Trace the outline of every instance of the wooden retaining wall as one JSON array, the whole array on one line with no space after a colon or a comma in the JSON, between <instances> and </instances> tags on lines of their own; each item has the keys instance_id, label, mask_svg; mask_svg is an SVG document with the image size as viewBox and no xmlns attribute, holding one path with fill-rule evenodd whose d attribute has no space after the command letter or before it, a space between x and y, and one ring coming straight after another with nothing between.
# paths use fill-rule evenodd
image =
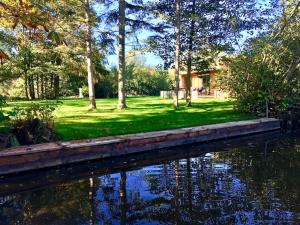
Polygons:
<instances>
[{"instance_id":1,"label":"wooden retaining wall","mask_svg":"<svg viewBox=\"0 0 300 225\"><path fill-rule=\"evenodd\" d=\"M24 171L33 170L84 161L114 157L160 149L182 145L217 140L258 133L271 131L280 129L280 121L276 119L260 119L256 120L233 122L220 124L170 130L118 136L87 140L64 142L51 143L31 146L24 146L6 149L0 152L0 174L7 174Z\"/></svg>"},{"instance_id":2,"label":"wooden retaining wall","mask_svg":"<svg viewBox=\"0 0 300 225\"><path fill-rule=\"evenodd\" d=\"M14 193L17 193L29 190L34 190L66 183L82 179L92 178L96 178L107 174L118 173L122 171L127 171L136 170L147 166L163 164L171 161L189 158L194 158L203 156L207 153L227 151L237 148L245 150L248 149L265 149L266 147L271 145L281 137L281 132L277 130L272 132L256 134L227 140L221 140L213 142L196 144L185 146L181 146L153 151L144 152L116 157L71 164L55 167L31 171L25 173L2 175L0 181L0 197Z\"/></svg>"}]
</instances>

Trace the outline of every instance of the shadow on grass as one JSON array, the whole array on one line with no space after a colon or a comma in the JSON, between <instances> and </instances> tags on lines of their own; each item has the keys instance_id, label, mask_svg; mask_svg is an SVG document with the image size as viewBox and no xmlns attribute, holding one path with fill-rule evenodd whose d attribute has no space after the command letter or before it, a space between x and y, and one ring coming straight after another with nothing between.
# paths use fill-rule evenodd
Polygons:
<instances>
[{"instance_id":1,"label":"shadow on grass","mask_svg":"<svg viewBox=\"0 0 300 225\"><path fill-rule=\"evenodd\" d=\"M250 119L256 118L253 115L243 114L233 111L233 102L228 100L224 101L214 100L196 101L192 103L192 107L186 107L182 100L179 109L174 111L171 99L161 99L158 97L132 97L127 99L128 110L116 110L117 99L98 99L97 102L98 109L90 112L87 111L88 103L88 99L62 99L63 103L56 112L57 116L56 121L56 129L59 139L66 140L92 138L104 136L162 130L203 125ZM9 107L16 106L23 107L28 106L31 102L21 101L9 102ZM42 103L46 103L50 101L39 101Z\"/></svg>"},{"instance_id":2,"label":"shadow on grass","mask_svg":"<svg viewBox=\"0 0 300 225\"><path fill-rule=\"evenodd\" d=\"M105 136L124 134L171 129L220 123L251 119L256 118L252 115L239 113L232 110L225 109L225 110L214 111L212 109L199 112L200 111L193 111L181 110L177 111L173 110L169 110L156 112L146 112L140 115L127 113L125 114L118 114L114 117L98 119L88 115L80 117L75 121L68 121L68 119L72 119L72 117L67 117L65 122L62 121L57 123L57 131L60 137L65 140L78 139L91 138ZM89 121L84 121L85 118Z\"/></svg>"}]
</instances>

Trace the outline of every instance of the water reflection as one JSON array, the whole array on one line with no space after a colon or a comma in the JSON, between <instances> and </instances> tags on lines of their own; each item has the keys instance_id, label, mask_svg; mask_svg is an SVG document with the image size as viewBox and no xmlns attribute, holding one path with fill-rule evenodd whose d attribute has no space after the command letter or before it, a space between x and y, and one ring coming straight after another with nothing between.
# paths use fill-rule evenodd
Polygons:
<instances>
[{"instance_id":1,"label":"water reflection","mask_svg":"<svg viewBox=\"0 0 300 225\"><path fill-rule=\"evenodd\" d=\"M270 137L262 136L251 139L240 139L236 141L228 141L208 146L215 151L209 151L204 146L184 147L176 153L163 157L162 153L154 153L146 159L128 159L124 167L124 162L115 162L115 168L121 168L117 171L111 170L105 173L100 162L94 162L88 165L88 169L74 169L69 173L70 168L65 168L47 175L54 181L46 186L41 186L43 177L40 182L29 181L29 176L21 178L23 186L12 178L3 178L1 191L6 194L0 197L0 224L39 224L48 225L73 224L77 225L90 224L234 224L299 223L300 218L300 139L299 134L287 135L274 139ZM55 180L58 175L65 178L60 180ZM16 186L20 189L13 189L8 193L10 188ZM73 179L65 180L66 176ZM27 185L31 190L26 190Z\"/></svg>"}]
</instances>

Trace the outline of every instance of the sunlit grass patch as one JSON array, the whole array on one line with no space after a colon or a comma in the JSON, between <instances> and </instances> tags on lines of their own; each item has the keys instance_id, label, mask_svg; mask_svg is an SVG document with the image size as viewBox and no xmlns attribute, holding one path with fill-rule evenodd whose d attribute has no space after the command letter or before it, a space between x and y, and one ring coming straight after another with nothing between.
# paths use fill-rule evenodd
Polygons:
<instances>
[{"instance_id":1,"label":"sunlit grass patch","mask_svg":"<svg viewBox=\"0 0 300 225\"><path fill-rule=\"evenodd\" d=\"M60 139L65 140L69 140L91 138L114 135L153 131L203 125L251 119L255 118L253 115L240 113L233 110L233 100L201 99L194 101L192 107L186 107L184 101L180 101L181 105L179 110L173 110L172 99L162 99L158 97L138 97L127 99L128 110L116 110L117 99L97 99L97 105L98 109L93 111L87 111L88 99L66 99L60 100L64 103L59 107L55 113L55 118L56 125L55 130ZM9 102L8 110L16 106L23 107L31 103L27 101Z\"/></svg>"}]
</instances>

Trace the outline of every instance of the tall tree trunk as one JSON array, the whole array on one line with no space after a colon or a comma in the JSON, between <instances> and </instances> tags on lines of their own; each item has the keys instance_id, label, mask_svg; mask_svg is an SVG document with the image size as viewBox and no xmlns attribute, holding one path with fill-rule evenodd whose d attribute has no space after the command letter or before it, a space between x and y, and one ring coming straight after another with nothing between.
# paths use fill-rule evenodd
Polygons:
<instances>
[{"instance_id":1,"label":"tall tree trunk","mask_svg":"<svg viewBox=\"0 0 300 225\"><path fill-rule=\"evenodd\" d=\"M25 84L24 82L25 90L25 96L27 100L29 99L28 88L28 79L27 72L26 70L24 76L25 74Z\"/></svg>"},{"instance_id":2,"label":"tall tree trunk","mask_svg":"<svg viewBox=\"0 0 300 225\"><path fill-rule=\"evenodd\" d=\"M45 95L44 94L44 76L45 75L41 74L41 99L44 99Z\"/></svg>"},{"instance_id":3,"label":"tall tree trunk","mask_svg":"<svg viewBox=\"0 0 300 225\"><path fill-rule=\"evenodd\" d=\"M29 75L28 79L29 91L30 97L33 101L35 99L35 95L34 84L34 80L33 75Z\"/></svg>"},{"instance_id":4,"label":"tall tree trunk","mask_svg":"<svg viewBox=\"0 0 300 225\"><path fill-rule=\"evenodd\" d=\"M40 81L38 73L36 76L36 86L37 98L40 99Z\"/></svg>"},{"instance_id":5,"label":"tall tree trunk","mask_svg":"<svg viewBox=\"0 0 300 225\"><path fill-rule=\"evenodd\" d=\"M49 93L48 89L49 91L48 80L48 76L45 76L44 79L44 99L48 99L49 98L48 91Z\"/></svg>"},{"instance_id":6,"label":"tall tree trunk","mask_svg":"<svg viewBox=\"0 0 300 225\"><path fill-rule=\"evenodd\" d=\"M87 29L86 46L87 64L88 80L89 100L90 101L89 110L97 109L96 108L95 92L94 85L94 79L92 55L92 38L91 23L90 12L91 14L90 7L90 1L88 0L86 0L86 25Z\"/></svg>"},{"instance_id":7,"label":"tall tree trunk","mask_svg":"<svg viewBox=\"0 0 300 225\"><path fill-rule=\"evenodd\" d=\"M50 79L50 94L49 92L50 99L54 99L54 74L51 74Z\"/></svg>"},{"instance_id":8,"label":"tall tree trunk","mask_svg":"<svg viewBox=\"0 0 300 225\"><path fill-rule=\"evenodd\" d=\"M192 102L191 101L191 79L192 63L193 49L193 45L195 29L195 22L194 18L195 12L195 0L193 0L192 4L192 11L191 22L190 33L188 51L187 69L187 73L186 92L186 104L187 106L191 106Z\"/></svg>"},{"instance_id":9,"label":"tall tree trunk","mask_svg":"<svg viewBox=\"0 0 300 225\"><path fill-rule=\"evenodd\" d=\"M118 72L118 103L117 108L120 109L124 109L127 107L126 105L126 101L125 80L125 22L126 24L125 13L126 7L125 0L119 0L119 40L118 55L119 59Z\"/></svg>"},{"instance_id":10,"label":"tall tree trunk","mask_svg":"<svg viewBox=\"0 0 300 225\"><path fill-rule=\"evenodd\" d=\"M59 75L56 75L54 79L54 98L57 100L59 97L60 79Z\"/></svg>"},{"instance_id":11,"label":"tall tree trunk","mask_svg":"<svg viewBox=\"0 0 300 225\"><path fill-rule=\"evenodd\" d=\"M178 97L179 91L179 83L180 65L180 20L181 4L181 0L176 0L176 32L175 30L176 36L176 44L175 63L175 92L173 98L173 105L175 109L178 109L179 105Z\"/></svg>"}]
</instances>

